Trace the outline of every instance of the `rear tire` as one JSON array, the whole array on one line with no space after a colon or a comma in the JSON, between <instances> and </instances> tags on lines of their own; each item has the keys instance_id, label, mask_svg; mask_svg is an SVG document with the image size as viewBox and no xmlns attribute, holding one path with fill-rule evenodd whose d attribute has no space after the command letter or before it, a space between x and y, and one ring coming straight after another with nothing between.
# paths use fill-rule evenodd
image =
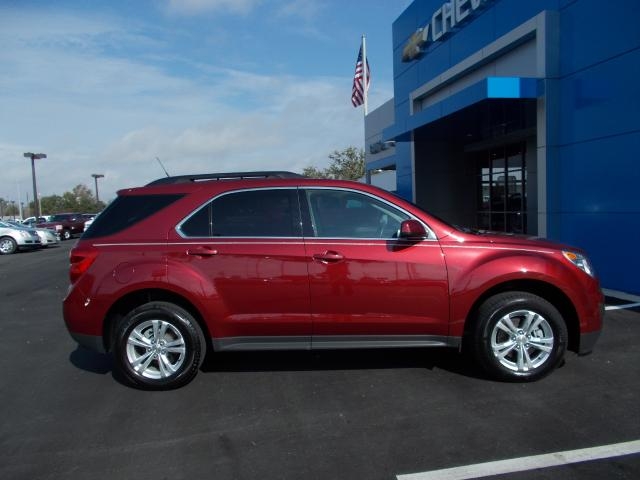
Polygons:
<instances>
[{"instance_id":1,"label":"rear tire","mask_svg":"<svg viewBox=\"0 0 640 480\"><path fill-rule=\"evenodd\" d=\"M114 346L115 363L118 369L132 385L148 389L161 390L177 388L190 382L197 374L206 353L206 343L200 327L192 315L184 309L172 303L159 301L145 304L131 311L122 320L117 328Z\"/></svg>"},{"instance_id":2,"label":"rear tire","mask_svg":"<svg viewBox=\"0 0 640 480\"><path fill-rule=\"evenodd\" d=\"M532 381L540 379L551 372L562 362L567 344L567 327L559 311L548 301L536 295L525 292L506 292L490 297L480 306L472 335L474 356L482 368L491 376L497 379L509 381Z\"/></svg>"},{"instance_id":3,"label":"rear tire","mask_svg":"<svg viewBox=\"0 0 640 480\"><path fill-rule=\"evenodd\" d=\"M71 231L66 229L62 231L61 236L61 240L70 240L72 237Z\"/></svg>"}]
</instances>

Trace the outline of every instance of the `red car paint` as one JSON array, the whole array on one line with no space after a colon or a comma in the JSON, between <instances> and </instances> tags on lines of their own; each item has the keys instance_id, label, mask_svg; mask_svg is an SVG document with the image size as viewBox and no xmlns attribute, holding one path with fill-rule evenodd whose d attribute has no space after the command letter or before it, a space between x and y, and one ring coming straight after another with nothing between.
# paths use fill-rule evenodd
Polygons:
<instances>
[{"instance_id":1,"label":"red car paint","mask_svg":"<svg viewBox=\"0 0 640 480\"><path fill-rule=\"evenodd\" d=\"M603 299L597 279L581 270L563 256L562 250L582 251L543 240L511 235L469 233L456 229L390 193L368 185L353 182L298 178L290 179L246 179L153 185L120 191L119 198L152 195L182 195L174 202L123 230L104 236L83 236L71 253L71 286L63 304L65 322L72 336L81 344L103 351L112 349L117 322L125 313L151 298L169 299L194 312L215 349L304 348L339 348L345 338L348 346L446 345L459 347L479 304L493 293L515 290L531 292L548 300L562 312L570 334L569 348L584 353L590 350L601 328ZM303 234L292 237L228 237L186 238L179 229L182 222L213 198L233 192L290 188L294 191L335 189L374 197L388 205L392 205L429 229L431 237L425 239L316 237ZM109 215L103 213L93 226Z\"/></svg>"}]
</instances>

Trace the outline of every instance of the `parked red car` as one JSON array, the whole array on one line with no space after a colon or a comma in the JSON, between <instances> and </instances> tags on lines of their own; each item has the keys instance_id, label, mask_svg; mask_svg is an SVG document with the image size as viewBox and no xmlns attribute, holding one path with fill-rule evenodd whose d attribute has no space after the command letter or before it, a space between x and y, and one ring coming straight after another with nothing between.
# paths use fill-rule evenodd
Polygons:
<instances>
[{"instance_id":1,"label":"parked red car","mask_svg":"<svg viewBox=\"0 0 640 480\"><path fill-rule=\"evenodd\" d=\"M86 231L70 254L70 290L64 301L64 317L70 333L79 344L101 351L113 351L116 366L132 384L149 388L174 388L192 380L208 351L401 347L453 347L467 352L494 378L518 381L536 380L552 371L562 361L566 348L584 354L593 348L602 325L603 297L591 266L582 250L538 239L463 230L451 226L390 193L365 184L343 181L310 179L285 172L252 172L171 177L137 188L123 190Z\"/></svg>"},{"instance_id":2,"label":"parked red car","mask_svg":"<svg viewBox=\"0 0 640 480\"><path fill-rule=\"evenodd\" d=\"M84 223L86 219L83 214L77 213L60 213L52 216L50 220L46 222L38 224L38 228L46 228L53 231L60 240L69 240L75 235L81 234L84 230Z\"/></svg>"}]
</instances>

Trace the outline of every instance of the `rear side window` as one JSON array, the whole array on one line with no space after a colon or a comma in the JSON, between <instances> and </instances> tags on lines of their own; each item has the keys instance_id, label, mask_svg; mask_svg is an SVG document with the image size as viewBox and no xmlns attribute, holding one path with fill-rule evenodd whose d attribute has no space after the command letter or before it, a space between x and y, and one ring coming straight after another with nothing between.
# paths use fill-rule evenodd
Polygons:
<instances>
[{"instance_id":1,"label":"rear side window","mask_svg":"<svg viewBox=\"0 0 640 480\"><path fill-rule=\"evenodd\" d=\"M229 193L216 198L197 211L181 224L178 229L184 237L301 237L301 229L296 189L265 189Z\"/></svg>"},{"instance_id":2,"label":"rear side window","mask_svg":"<svg viewBox=\"0 0 640 480\"><path fill-rule=\"evenodd\" d=\"M181 194L156 194L154 195L128 195L118 197L99 215L95 219L87 231L83 234L82 238L96 238L111 235L119 232L147 218L156 213L184 196Z\"/></svg>"}]
</instances>

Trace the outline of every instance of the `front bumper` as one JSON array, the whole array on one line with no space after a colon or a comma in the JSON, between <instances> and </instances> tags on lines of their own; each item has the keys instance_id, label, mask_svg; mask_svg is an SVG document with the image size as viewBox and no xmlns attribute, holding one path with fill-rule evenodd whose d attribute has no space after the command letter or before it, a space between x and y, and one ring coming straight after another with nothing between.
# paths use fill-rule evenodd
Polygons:
<instances>
[{"instance_id":1,"label":"front bumper","mask_svg":"<svg viewBox=\"0 0 640 480\"><path fill-rule=\"evenodd\" d=\"M106 348L105 348L102 336L89 335L76 333L70 331L70 336L81 346L100 353L106 353Z\"/></svg>"}]
</instances>

